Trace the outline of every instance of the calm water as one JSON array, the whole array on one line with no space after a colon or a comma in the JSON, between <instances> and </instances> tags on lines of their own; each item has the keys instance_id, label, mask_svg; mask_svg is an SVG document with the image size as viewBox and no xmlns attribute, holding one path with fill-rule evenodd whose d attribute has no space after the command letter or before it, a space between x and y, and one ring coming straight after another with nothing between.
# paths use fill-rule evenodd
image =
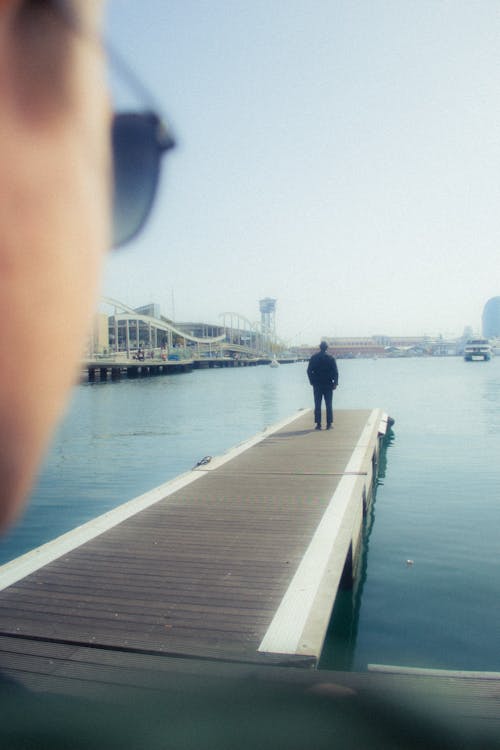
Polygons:
<instances>
[{"instance_id":1,"label":"calm water","mask_svg":"<svg viewBox=\"0 0 500 750\"><path fill-rule=\"evenodd\" d=\"M324 650L323 667L365 669L370 662L457 669L500 670L500 543L500 358L489 363L465 363L460 358L340 361L340 384L334 403L340 408L382 407L395 418L394 437L386 452L387 470L378 489L369 525L362 573L356 591L339 596L333 621L336 636L330 635ZM192 467L203 456L217 454L313 401L303 363L273 369L266 367L203 371L177 376L78 386L66 419L59 431L25 517L0 544L0 562L6 561Z\"/></svg>"}]
</instances>

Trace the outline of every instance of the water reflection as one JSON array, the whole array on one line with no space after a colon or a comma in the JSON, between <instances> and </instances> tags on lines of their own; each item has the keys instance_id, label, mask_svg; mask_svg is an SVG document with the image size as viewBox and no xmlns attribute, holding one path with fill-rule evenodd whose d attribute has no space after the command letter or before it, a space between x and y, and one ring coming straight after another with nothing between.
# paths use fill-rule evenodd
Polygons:
<instances>
[{"instance_id":1,"label":"water reflection","mask_svg":"<svg viewBox=\"0 0 500 750\"><path fill-rule=\"evenodd\" d=\"M260 379L258 391L258 407L262 416L268 419L272 414L271 421L274 420L276 412L276 405L279 401L278 385L281 382L277 372L272 368L268 368L266 373L264 373L264 377ZM254 409L257 404L254 404L253 407Z\"/></svg>"},{"instance_id":2,"label":"water reflection","mask_svg":"<svg viewBox=\"0 0 500 750\"><path fill-rule=\"evenodd\" d=\"M498 362L496 370L488 362L489 371L488 376L481 380L482 392L483 420L487 430L488 434L498 434L500 427L500 376L498 373Z\"/></svg>"},{"instance_id":3,"label":"water reflection","mask_svg":"<svg viewBox=\"0 0 500 750\"><path fill-rule=\"evenodd\" d=\"M382 444L379 459L379 468L378 475L373 488L372 500L363 522L362 539L356 577L352 586L339 589L327 632L319 666L320 669L331 669L343 671L351 671L353 666L359 622L363 591L367 576L370 539L375 519L375 512L377 489L383 482L386 475L387 463L387 450L394 443L395 437L392 427L387 433Z\"/></svg>"}]
</instances>

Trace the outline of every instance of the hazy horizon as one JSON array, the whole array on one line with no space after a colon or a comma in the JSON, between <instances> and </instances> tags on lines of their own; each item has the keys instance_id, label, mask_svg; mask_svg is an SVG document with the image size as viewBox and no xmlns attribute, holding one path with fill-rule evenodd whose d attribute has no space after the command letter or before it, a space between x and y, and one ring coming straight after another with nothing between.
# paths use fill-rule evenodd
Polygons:
<instances>
[{"instance_id":1,"label":"hazy horizon","mask_svg":"<svg viewBox=\"0 0 500 750\"><path fill-rule=\"evenodd\" d=\"M293 0L222 1L174 0L127 3L110 0L106 33L158 102L176 132L179 148L166 160L164 178L152 221L141 238L109 259L102 292L136 307L150 300L160 304L164 315L172 317L172 292L175 297L175 319L217 323L219 313L231 310L258 321L258 299L276 297L278 335L294 344L319 341L321 336L424 335L460 336L467 325L480 333L482 308L488 299L499 294L498 251L500 243L500 6L491 0L444 2ZM112 75L118 103L137 106Z\"/></svg>"}]
</instances>

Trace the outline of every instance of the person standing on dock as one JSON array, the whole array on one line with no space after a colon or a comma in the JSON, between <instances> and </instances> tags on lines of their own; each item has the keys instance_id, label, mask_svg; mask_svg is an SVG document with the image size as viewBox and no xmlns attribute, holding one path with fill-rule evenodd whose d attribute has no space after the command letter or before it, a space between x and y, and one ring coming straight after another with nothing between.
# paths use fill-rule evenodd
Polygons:
<instances>
[{"instance_id":1,"label":"person standing on dock","mask_svg":"<svg viewBox=\"0 0 500 750\"><path fill-rule=\"evenodd\" d=\"M332 405L333 391L338 387L338 369L334 357L326 353L329 344L322 340L319 347L320 351L315 354L310 358L307 370L307 374L311 385L313 385L315 409L314 417L317 430L321 430L321 412L322 400L325 399L326 415L326 429L331 429L333 422L333 412Z\"/></svg>"}]
</instances>

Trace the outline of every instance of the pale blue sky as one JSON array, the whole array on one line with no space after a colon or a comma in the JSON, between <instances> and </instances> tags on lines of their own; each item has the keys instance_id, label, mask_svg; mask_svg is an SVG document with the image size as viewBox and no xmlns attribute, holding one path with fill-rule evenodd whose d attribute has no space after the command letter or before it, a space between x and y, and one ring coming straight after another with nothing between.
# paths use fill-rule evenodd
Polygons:
<instances>
[{"instance_id":1,"label":"pale blue sky","mask_svg":"<svg viewBox=\"0 0 500 750\"><path fill-rule=\"evenodd\" d=\"M174 298L176 319L218 322L218 313L233 310L258 320L258 299L276 296L278 333L293 343L316 342L323 335L461 333L466 324L479 329L482 308L489 296L500 295L500 3L496 0L329 0L109 0L107 34L155 96L178 136L179 148L168 158L154 218L139 240L110 259L102 291L134 306L155 300L169 316Z\"/></svg>"}]
</instances>

